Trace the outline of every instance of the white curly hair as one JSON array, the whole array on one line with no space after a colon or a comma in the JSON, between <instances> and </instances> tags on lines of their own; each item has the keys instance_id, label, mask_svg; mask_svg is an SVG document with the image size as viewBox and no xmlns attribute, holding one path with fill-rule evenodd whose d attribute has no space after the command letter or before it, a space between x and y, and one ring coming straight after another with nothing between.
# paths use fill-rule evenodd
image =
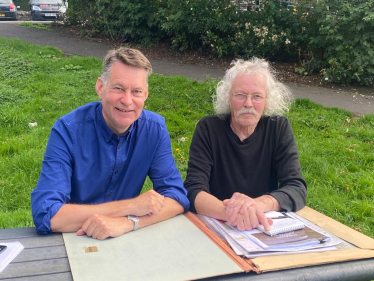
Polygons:
<instances>
[{"instance_id":1,"label":"white curly hair","mask_svg":"<svg viewBox=\"0 0 374 281\"><path fill-rule=\"evenodd\" d=\"M291 90L281 82L277 81L275 76L275 72L266 60L255 57L247 61L241 60L237 60L232 63L232 67L226 71L225 75L221 81L217 84L216 94L213 99L214 108L217 115L221 115L222 116L230 113L230 93L233 81L240 74L250 75L259 73L264 75L266 80L266 102L265 109L263 113L265 115L271 115L282 114L289 111L289 106L293 98Z\"/></svg>"}]
</instances>

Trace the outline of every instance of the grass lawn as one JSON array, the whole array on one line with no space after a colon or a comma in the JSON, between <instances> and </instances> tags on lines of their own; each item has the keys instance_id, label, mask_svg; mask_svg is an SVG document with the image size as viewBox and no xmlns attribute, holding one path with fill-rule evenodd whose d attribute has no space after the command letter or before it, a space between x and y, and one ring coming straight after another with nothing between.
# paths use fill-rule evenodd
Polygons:
<instances>
[{"instance_id":1,"label":"grass lawn","mask_svg":"<svg viewBox=\"0 0 374 281\"><path fill-rule=\"evenodd\" d=\"M94 87L97 78L101 71L101 61L95 58L69 56L52 47L41 47L17 40L0 38L0 150L0 228L9 228L33 226L30 208L30 193L35 186L38 178L45 148L51 127L57 118L86 103L98 99ZM357 118L345 110L324 108L307 100L295 100L288 115L294 130L304 176L308 184L307 205L361 232L374 238L374 115L368 115ZM211 98L215 89L216 81L198 82L182 77L166 77L153 73L149 82L150 92L145 108L157 112L165 117L171 138L174 157L184 179L186 174L189 146L197 121L204 116L213 113ZM144 190L152 188L151 182L147 180L144 186Z\"/></svg>"}]
</instances>

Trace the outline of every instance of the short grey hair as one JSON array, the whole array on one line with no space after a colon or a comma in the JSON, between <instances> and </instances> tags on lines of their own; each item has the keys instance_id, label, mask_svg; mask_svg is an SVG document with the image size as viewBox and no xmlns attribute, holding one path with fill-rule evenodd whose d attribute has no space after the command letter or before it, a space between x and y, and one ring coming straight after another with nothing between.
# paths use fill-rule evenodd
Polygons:
<instances>
[{"instance_id":1,"label":"short grey hair","mask_svg":"<svg viewBox=\"0 0 374 281\"><path fill-rule=\"evenodd\" d=\"M120 62L126 65L138 68L143 68L146 72L146 82L148 85L148 78L152 72L152 68L151 64L147 58L138 50L124 47L119 47L121 48L111 50L109 51L103 61L103 70L101 75L102 81L106 84L109 78L111 68L115 62Z\"/></svg>"},{"instance_id":2,"label":"short grey hair","mask_svg":"<svg viewBox=\"0 0 374 281\"><path fill-rule=\"evenodd\" d=\"M291 90L281 82L277 81L275 76L275 72L266 60L255 57L246 61L242 60L238 60L232 63L232 67L226 71L225 75L221 81L217 84L216 94L213 99L214 108L217 115L225 115L230 113L230 94L233 81L239 75L243 74L247 75L258 74L263 74L266 80L266 103L263 115L269 115L282 114L289 111L289 106L293 98Z\"/></svg>"}]
</instances>

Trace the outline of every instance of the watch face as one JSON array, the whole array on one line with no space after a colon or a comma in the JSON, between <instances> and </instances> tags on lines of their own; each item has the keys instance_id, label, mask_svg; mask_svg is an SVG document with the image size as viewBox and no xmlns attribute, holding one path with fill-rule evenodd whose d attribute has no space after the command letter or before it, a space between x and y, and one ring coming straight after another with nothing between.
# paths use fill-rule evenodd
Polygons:
<instances>
[{"instance_id":1,"label":"watch face","mask_svg":"<svg viewBox=\"0 0 374 281\"><path fill-rule=\"evenodd\" d=\"M132 221L137 221L140 219L138 217L133 215L129 215L128 218L129 219L134 220Z\"/></svg>"},{"instance_id":2,"label":"watch face","mask_svg":"<svg viewBox=\"0 0 374 281\"><path fill-rule=\"evenodd\" d=\"M134 226L133 231L137 230L139 225L139 218L137 216L133 215L128 215L127 217L128 219L133 221L134 222Z\"/></svg>"}]
</instances>

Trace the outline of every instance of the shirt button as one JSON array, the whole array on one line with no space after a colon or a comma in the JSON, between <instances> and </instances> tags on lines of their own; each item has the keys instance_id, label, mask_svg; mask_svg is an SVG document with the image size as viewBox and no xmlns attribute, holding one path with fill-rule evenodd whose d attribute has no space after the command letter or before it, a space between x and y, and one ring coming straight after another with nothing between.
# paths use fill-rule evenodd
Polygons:
<instances>
[{"instance_id":1,"label":"shirt button","mask_svg":"<svg viewBox=\"0 0 374 281\"><path fill-rule=\"evenodd\" d=\"M115 169L114 174L117 174L118 172L118 170L116 170Z\"/></svg>"},{"instance_id":2,"label":"shirt button","mask_svg":"<svg viewBox=\"0 0 374 281\"><path fill-rule=\"evenodd\" d=\"M119 144L118 149L121 149L121 146Z\"/></svg>"},{"instance_id":3,"label":"shirt button","mask_svg":"<svg viewBox=\"0 0 374 281\"><path fill-rule=\"evenodd\" d=\"M112 195L109 193L108 192L107 197L110 197Z\"/></svg>"}]
</instances>

